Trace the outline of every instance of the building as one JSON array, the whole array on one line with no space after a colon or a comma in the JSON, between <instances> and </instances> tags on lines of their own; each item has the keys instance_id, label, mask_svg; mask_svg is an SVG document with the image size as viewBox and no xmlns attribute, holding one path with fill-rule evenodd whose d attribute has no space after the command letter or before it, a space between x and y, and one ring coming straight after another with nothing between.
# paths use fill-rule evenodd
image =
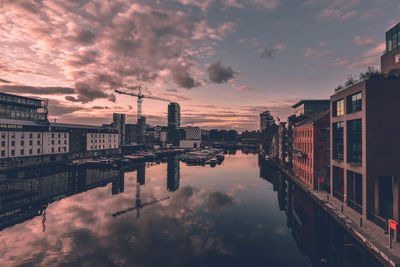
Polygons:
<instances>
[{"instance_id":1,"label":"building","mask_svg":"<svg viewBox=\"0 0 400 267\"><path fill-rule=\"evenodd\" d=\"M280 122L278 126L277 138L278 148L278 157L279 161L281 164L285 164L287 161L287 133L286 122Z\"/></svg>"},{"instance_id":2,"label":"building","mask_svg":"<svg viewBox=\"0 0 400 267\"><path fill-rule=\"evenodd\" d=\"M271 115L269 111L265 111L261 113L260 114L260 129L261 131L265 130L269 127L275 123L275 121L273 117Z\"/></svg>"},{"instance_id":3,"label":"building","mask_svg":"<svg viewBox=\"0 0 400 267\"><path fill-rule=\"evenodd\" d=\"M295 175L312 189L319 189L319 183L321 177L325 181L329 176L329 171L328 167L329 161L328 157L329 141L329 119L330 109L315 113L295 126L293 133L293 170Z\"/></svg>"},{"instance_id":4,"label":"building","mask_svg":"<svg viewBox=\"0 0 400 267\"><path fill-rule=\"evenodd\" d=\"M32 165L61 160L65 158L65 154L69 152L69 133L58 129L51 128L47 116L47 101L39 99L24 97L10 94L0 93L0 169L7 169L22 166Z\"/></svg>"},{"instance_id":5,"label":"building","mask_svg":"<svg viewBox=\"0 0 400 267\"><path fill-rule=\"evenodd\" d=\"M330 134L331 138L331 181L332 195L361 214L363 218L370 219L382 227L386 227L386 219L392 219L399 220L399 211L400 147L399 136L400 106L398 102L400 95L400 80L383 79L379 80L369 79L357 83L336 92L330 99L332 111L330 120L331 126Z\"/></svg>"},{"instance_id":6,"label":"building","mask_svg":"<svg viewBox=\"0 0 400 267\"><path fill-rule=\"evenodd\" d=\"M287 125L287 166L293 173L293 157L294 159L293 150L293 144L294 140L293 133L294 127L299 123L304 120L309 116L318 112L329 109L330 105L330 100L301 100L291 107L295 109L293 115L289 116L287 120L288 124Z\"/></svg>"},{"instance_id":7,"label":"building","mask_svg":"<svg viewBox=\"0 0 400 267\"><path fill-rule=\"evenodd\" d=\"M387 74L394 72L400 73L400 23L399 23L386 32L386 49L384 53L381 57L381 69L382 73Z\"/></svg>"},{"instance_id":8,"label":"building","mask_svg":"<svg viewBox=\"0 0 400 267\"><path fill-rule=\"evenodd\" d=\"M173 102L168 105L168 130L167 141L174 146L179 146L180 136L180 105L177 103Z\"/></svg>"},{"instance_id":9,"label":"building","mask_svg":"<svg viewBox=\"0 0 400 267\"><path fill-rule=\"evenodd\" d=\"M72 159L118 153L119 151L120 143L119 145L120 140L119 135L117 130L109 127L72 124L57 123L50 123L51 128L57 131L62 132L67 132L69 135L69 153L68 158Z\"/></svg>"},{"instance_id":10,"label":"building","mask_svg":"<svg viewBox=\"0 0 400 267\"><path fill-rule=\"evenodd\" d=\"M182 129L181 133L180 148L199 148L201 144L201 130L199 127L195 127L187 126L189 127L180 128Z\"/></svg>"},{"instance_id":11,"label":"building","mask_svg":"<svg viewBox=\"0 0 400 267\"><path fill-rule=\"evenodd\" d=\"M113 117L112 128L116 129L119 135L119 144L121 145L125 145L126 130L125 127L125 119L126 115L124 114L113 113Z\"/></svg>"}]
</instances>

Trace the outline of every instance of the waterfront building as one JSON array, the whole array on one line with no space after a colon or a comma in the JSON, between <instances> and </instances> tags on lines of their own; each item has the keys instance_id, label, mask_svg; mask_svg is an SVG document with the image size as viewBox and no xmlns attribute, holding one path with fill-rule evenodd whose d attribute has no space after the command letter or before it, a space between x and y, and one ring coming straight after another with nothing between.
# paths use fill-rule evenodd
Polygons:
<instances>
[{"instance_id":1,"label":"waterfront building","mask_svg":"<svg viewBox=\"0 0 400 267\"><path fill-rule=\"evenodd\" d=\"M60 131L51 127L47 118L47 101L39 99L25 97L4 93L0 93L0 169L7 169L17 167L44 163L63 159L69 151L69 133L64 131Z\"/></svg>"},{"instance_id":2,"label":"waterfront building","mask_svg":"<svg viewBox=\"0 0 400 267\"><path fill-rule=\"evenodd\" d=\"M172 144L174 146L179 146L180 136L180 105L177 103L173 102L168 105L168 136L167 134L168 143Z\"/></svg>"},{"instance_id":3,"label":"waterfront building","mask_svg":"<svg viewBox=\"0 0 400 267\"><path fill-rule=\"evenodd\" d=\"M180 142L180 148L199 148L201 143L201 131L199 127L193 127L189 126L187 127L181 128L182 130L182 134Z\"/></svg>"},{"instance_id":4,"label":"waterfront building","mask_svg":"<svg viewBox=\"0 0 400 267\"><path fill-rule=\"evenodd\" d=\"M329 138L329 109L327 110L315 113L296 125L293 132L293 170L295 175L312 189L319 189L319 179L323 177L325 182L329 176L329 171L328 166L329 162L328 158Z\"/></svg>"},{"instance_id":5,"label":"waterfront building","mask_svg":"<svg viewBox=\"0 0 400 267\"><path fill-rule=\"evenodd\" d=\"M328 109L330 104L329 100L301 100L292 106L294 109L294 114L288 117L287 134L287 165L289 169L293 172L293 130L296 125L307 118L309 116L318 112Z\"/></svg>"},{"instance_id":6,"label":"waterfront building","mask_svg":"<svg viewBox=\"0 0 400 267\"><path fill-rule=\"evenodd\" d=\"M124 114L113 113L113 117L112 128L116 129L119 135L119 144L122 145L120 146L125 145L125 139L126 135L125 130L126 132L125 125L125 119L126 115Z\"/></svg>"},{"instance_id":7,"label":"waterfront building","mask_svg":"<svg viewBox=\"0 0 400 267\"><path fill-rule=\"evenodd\" d=\"M394 26L386 32L386 49L381 57L381 69L382 73L386 74L393 73L400 73L400 22Z\"/></svg>"},{"instance_id":8,"label":"waterfront building","mask_svg":"<svg viewBox=\"0 0 400 267\"><path fill-rule=\"evenodd\" d=\"M331 97L331 128L330 132L331 138L331 181L332 195L361 214L363 218L370 219L382 227L386 227L386 220L394 218L398 222L399 218L400 148L399 135L400 107L398 101L400 97L400 80L380 79L382 80L367 79L335 92Z\"/></svg>"},{"instance_id":9,"label":"waterfront building","mask_svg":"<svg viewBox=\"0 0 400 267\"><path fill-rule=\"evenodd\" d=\"M50 123L51 128L58 131L63 132L67 132L69 135L69 153L68 158L72 159L118 153L120 145L119 142L120 141L118 131L115 129L109 127L99 126L81 125L77 124L55 123Z\"/></svg>"},{"instance_id":10,"label":"waterfront building","mask_svg":"<svg viewBox=\"0 0 400 267\"><path fill-rule=\"evenodd\" d=\"M260 114L260 129L261 131L265 130L272 125L275 124L275 120L274 119L270 113L270 111L265 111L261 113Z\"/></svg>"}]
</instances>

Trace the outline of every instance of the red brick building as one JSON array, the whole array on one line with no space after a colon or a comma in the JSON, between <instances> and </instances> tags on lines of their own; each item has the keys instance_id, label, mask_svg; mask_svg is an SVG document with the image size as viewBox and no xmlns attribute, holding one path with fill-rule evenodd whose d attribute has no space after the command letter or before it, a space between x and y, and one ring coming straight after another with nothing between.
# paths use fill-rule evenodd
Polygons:
<instances>
[{"instance_id":1,"label":"red brick building","mask_svg":"<svg viewBox=\"0 0 400 267\"><path fill-rule=\"evenodd\" d=\"M329 160L329 135L330 113L328 109L317 113L315 113L296 125L294 129L293 140L293 170L296 176L311 188L316 190L318 187L318 178L323 177L326 184L329 184L328 180L329 174L328 168Z\"/></svg>"}]
</instances>

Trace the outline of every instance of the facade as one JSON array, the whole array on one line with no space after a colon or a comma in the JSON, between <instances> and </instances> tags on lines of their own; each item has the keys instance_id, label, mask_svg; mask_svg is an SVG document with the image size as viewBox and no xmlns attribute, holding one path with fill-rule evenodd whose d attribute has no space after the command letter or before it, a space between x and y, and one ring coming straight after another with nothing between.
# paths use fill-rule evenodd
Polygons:
<instances>
[{"instance_id":1,"label":"facade","mask_svg":"<svg viewBox=\"0 0 400 267\"><path fill-rule=\"evenodd\" d=\"M125 145L125 139L126 135L125 131L125 119L126 115L124 114L113 113L113 119L112 128L116 129L119 135L119 144L121 145Z\"/></svg>"},{"instance_id":2,"label":"facade","mask_svg":"<svg viewBox=\"0 0 400 267\"><path fill-rule=\"evenodd\" d=\"M199 148L201 144L201 130L199 127L195 127L187 126L189 127L185 127L181 128L181 139L179 143L179 147L182 148Z\"/></svg>"},{"instance_id":3,"label":"facade","mask_svg":"<svg viewBox=\"0 0 400 267\"><path fill-rule=\"evenodd\" d=\"M109 149L117 149L119 146L119 141L120 139L118 134L116 133L86 133L87 146L86 149L88 151L102 150Z\"/></svg>"},{"instance_id":4,"label":"facade","mask_svg":"<svg viewBox=\"0 0 400 267\"><path fill-rule=\"evenodd\" d=\"M293 170L295 175L312 189L319 189L319 178L324 178L325 181L329 176L328 167L329 161L328 157L329 139L329 110L325 110L314 114L310 116L305 120L301 122L294 128L293 135Z\"/></svg>"},{"instance_id":5,"label":"facade","mask_svg":"<svg viewBox=\"0 0 400 267\"><path fill-rule=\"evenodd\" d=\"M390 72L395 72L399 73L400 69L400 23L399 23L386 32L386 49L384 53L381 57L381 69L382 73L387 74L392 73Z\"/></svg>"},{"instance_id":6,"label":"facade","mask_svg":"<svg viewBox=\"0 0 400 267\"><path fill-rule=\"evenodd\" d=\"M363 218L368 218L384 228L387 219L391 218L398 221L399 219L400 149L399 135L400 107L398 100L400 96L400 80L366 80L353 85L332 95L331 100L332 111L331 116L331 181L332 195L361 214Z\"/></svg>"},{"instance_id":7,"label":"facade","mask_svg":"<svg viewBox=\"0 0 400 267\"><path fill-rule=\"evenodd\" d=\"M180 105L177 103L172 102L168 106L168 136L167 134L168 143L172 144L174 146L179 146L180 134Z\"/></svg>"},{"instance_id":8,"label":"facade","mask_svg":"<svg viewBox=\"0 0 400 267\"><path fill-rule=\"evenodd\" d=\"M329 100L301 100L291 107L294 108L294 114L288 117L287 134L286 132L287 140L287 165L289 169L293 172L293 161L294 157L293 152L293 144L294 140L293 131L295 126L299 123L304 120L311 115L325 110L329 109L330 105Z\"/></svg>"},{"instance_id":9,"label":"facade","mask_svg":"<svg viewBox=\"0 0 400 267\"><path fill-rule=\"evenodd\" d=\"M269 111L265 111L261 113L260 114L260 129L261 131L265 130L269 127L275 123L275 121L273 117L271 115Z\"/></svg>"},{"instance_id":10,"label":"facade","mask_svg":"<svg viewBox=\"0 0 400 267\"><path fill-rule=\"evenodd\" d=\"M43 100L2 93L0 93L0 169L7 169L20 166L24 166L60 160L65 158L65 154L69 152L69 133L51 128L47 118L47 101Z\"/></svg>"}]
</instances>

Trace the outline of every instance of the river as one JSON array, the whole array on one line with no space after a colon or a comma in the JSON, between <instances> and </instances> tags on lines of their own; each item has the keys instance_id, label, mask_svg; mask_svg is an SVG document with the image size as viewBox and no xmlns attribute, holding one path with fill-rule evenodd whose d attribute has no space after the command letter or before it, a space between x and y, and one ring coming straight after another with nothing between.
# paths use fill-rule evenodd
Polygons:
<instances>
[{"instance_id":1,"label":"river","mask_svg":"<svg viewBox=\"0 0 400 267\"><path fill-rule=\"evenodd\" d=\"M5 178L17 180L20 184L15 186L32 188L24 192L9 190L1 193L0 222L0 266L289 266L380 266L325 213L297 188L254 154L247 154L237 151L226 155L222 164L215 166L187 166L173 156L163 163L138 166L125 171L115 170L77 169L71 170L59 169L9 173Z\"/></svg>"}]
</instances>

